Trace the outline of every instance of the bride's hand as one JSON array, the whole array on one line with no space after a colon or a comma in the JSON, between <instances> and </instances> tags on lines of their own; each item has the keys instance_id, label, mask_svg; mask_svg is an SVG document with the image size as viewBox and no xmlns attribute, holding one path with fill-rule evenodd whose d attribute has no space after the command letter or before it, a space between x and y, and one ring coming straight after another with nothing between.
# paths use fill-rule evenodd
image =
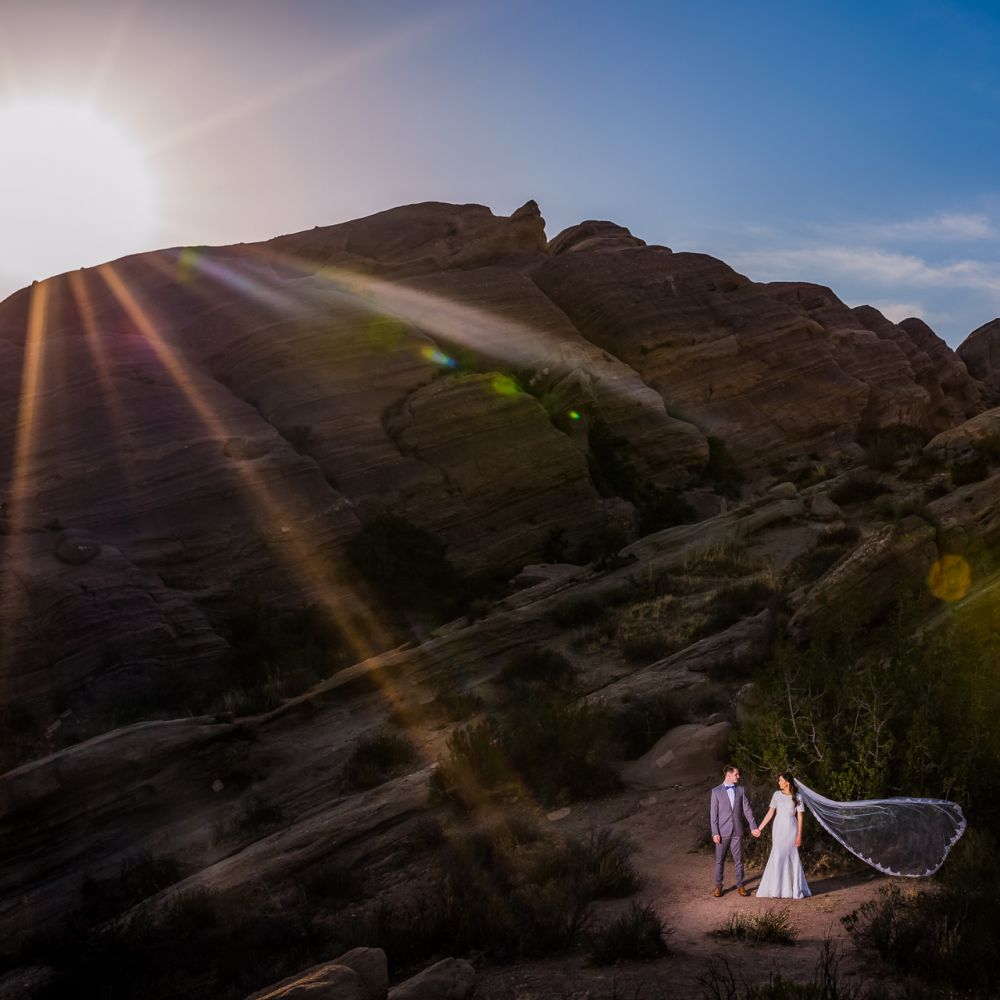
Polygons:
<instances>
[{"instance_id":1,"label":"bride's hand","mask_svg":"<svg viewBox=\"0 0 1000 1000\"><path fill-rule=\"evenodd\" d=\"M795 844L796 848L800 848L802 843L801 836L797 836Z\"/></svg>"}]
</instances>

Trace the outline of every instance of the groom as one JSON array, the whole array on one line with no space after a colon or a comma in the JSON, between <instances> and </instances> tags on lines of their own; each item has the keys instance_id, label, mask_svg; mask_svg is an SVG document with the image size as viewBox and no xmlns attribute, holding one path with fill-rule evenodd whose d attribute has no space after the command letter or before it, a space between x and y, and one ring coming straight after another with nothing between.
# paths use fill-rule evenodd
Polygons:
<instances>
[{"instance_id":1,"label":"groom","mask_svg":"<svg viewBox=\"0 0 1000 1000\"><path fill-rule=\"evenodd\" d=\"M753 837L758 838L760 833L744 790L739 784L740 774L738 767L728 763L724 769L724 782L711 790L710 820L712 836L715 847L715 885L713 896L722 897L723 872L727 847L731 853L736 871L737 892L741 896L749 895L744 886L744 870L742 846L742 839L745 832L744 817Z\"/></svg>"}]
</instances>

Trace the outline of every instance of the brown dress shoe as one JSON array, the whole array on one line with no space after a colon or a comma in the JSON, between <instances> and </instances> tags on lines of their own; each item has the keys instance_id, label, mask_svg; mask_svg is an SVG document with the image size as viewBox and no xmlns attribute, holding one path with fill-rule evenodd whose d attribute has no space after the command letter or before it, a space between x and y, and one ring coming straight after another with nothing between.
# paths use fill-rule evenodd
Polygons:
<instances>
[{"instance_id":1,"label":"brown dress shoe","mask_svg":"<svg viewBox=\"0 0 1000 1000\"><path fill-rule=\"evenodd\" d=\"M750 894L747 891L744 886L739 886L737 889L738 894L742 897L746 897Z\"/></svg>"},{"instance_id":2,"label":"brown dress shoe","mask_svg":"<svg viewBox=\"0 0 1000 1000\"><path fill-rule=\"evenodd\" d=\"M723 892L721 887L716 886L713 891L713 896L717 898L722 896Z\"/></svg>"}]
</instances>

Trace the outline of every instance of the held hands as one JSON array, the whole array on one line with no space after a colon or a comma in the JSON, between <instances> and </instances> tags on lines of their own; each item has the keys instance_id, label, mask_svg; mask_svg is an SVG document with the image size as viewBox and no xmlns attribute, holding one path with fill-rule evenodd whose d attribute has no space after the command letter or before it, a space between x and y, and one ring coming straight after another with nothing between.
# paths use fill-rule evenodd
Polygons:
<instances>
[{"instance_id":1,"label":"held hands","mask_svg":"<svg viewBox=\"0 0 1000 1000\"><path fill-rule=\"evenodd\" d=\"M756 828L752 830L751 829L751 833L754 838L759 838L761 835L761 830L758 828Z\"/></svg>"}]
</instances>

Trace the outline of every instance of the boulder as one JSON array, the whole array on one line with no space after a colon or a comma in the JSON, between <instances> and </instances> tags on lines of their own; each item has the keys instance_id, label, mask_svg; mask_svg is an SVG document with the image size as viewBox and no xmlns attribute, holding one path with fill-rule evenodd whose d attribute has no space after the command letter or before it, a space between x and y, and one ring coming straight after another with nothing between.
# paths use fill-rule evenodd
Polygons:
<instances>
[{"instance_id":1,"label":"boulder","mask_svg":"<svg viewBox=\"0 0 1000 1000\"><path fill-rule=\"evenodd\" d=\"M834 521L840 518L842 513L840 508L828 495L820 493L806 499L806 503L808 515L815 519L823 521Z\"/></svg>"},{"instance_id":2,"label":"boulder","mask_svg":"<svg viewBox=\"0 0 1000 1000\"><path fill-rule=\"evenodd\" d=\"M388 989L388 978L387 959L384 951L378 948L357 947L334 959L334 964L348 967L358 975L362 985L362 1000L385 1000Z\"/></svg>"},{"instance_id":3,"label":"boulder","mask_svg":"<svg viewBox=\"0 0 1000 1000\"><path fill-rule=\"evenodd\" d=\"M446 958L393 988L388 993L389 1000L466 1000L475 992L476 974L472 965L464 960L453 958Z\"/></svg>"},{"instance_id":4,"label":"boulder","mask_svg":"<svg viewBox=\"0 0 1000 1000\"><path fill-rule=\"evenodd\" d=\"M675 727L665 734L647 753L637 760L623 765L620 772L622 780L631 785L645 788L664 789L679 784L690 785L699 783L717 774L726 752L731 726L729 722L721 721L711 725L686 724Z\"/></svg>"},{"instance_id":5,"label":"boulder","mask_svg":"<svg viewBox=\"0 0 1000 1000\"><path fill-rule=\"evenodd\" d=\"M988 446L995 450L1000 444L1000 406L979 414L959 425L937 435L928 442L924 449L924 454L948 462L972 457L978 447Z\"/></svg>"},{"instance_id":6,"label":"boulder","mask_svg":"<svg viewBox=\"0 0 1000 1000\"><path fill-rule=\"evenodd\" d=\"M930 567L938 556L935 527L921 518L909 515L897 525L887 525L866 536L857 548L828 571L811 591L789 622L788 633L796 641L805 642L822 628L835 628L844 615L854 623L875 621L895 604L907 589L923 585Z\"/></svg>"},{"instance_id":7,"label":"boulder","mask_svg":"<svg viewBox=\"0 0 1000 1000\"><path fill-rule=\"evenodd\" d=\"M983 393L988 405L1000 405L1000 318L996 318L973 331L957 349L957 355L965 364L970 374L982 383Z\"/></svg>"},{"instance_id":8,"label":"boulder","mask_svg":"<svg viewBox=\"0 0 1000 1000\"><path fill-rule=\"evenodd\" d=\"M249 995L245 1000L368 1000L360 977L353 969L331 961L287 978L281 982Z\"/></svg>"}]
</instances>

